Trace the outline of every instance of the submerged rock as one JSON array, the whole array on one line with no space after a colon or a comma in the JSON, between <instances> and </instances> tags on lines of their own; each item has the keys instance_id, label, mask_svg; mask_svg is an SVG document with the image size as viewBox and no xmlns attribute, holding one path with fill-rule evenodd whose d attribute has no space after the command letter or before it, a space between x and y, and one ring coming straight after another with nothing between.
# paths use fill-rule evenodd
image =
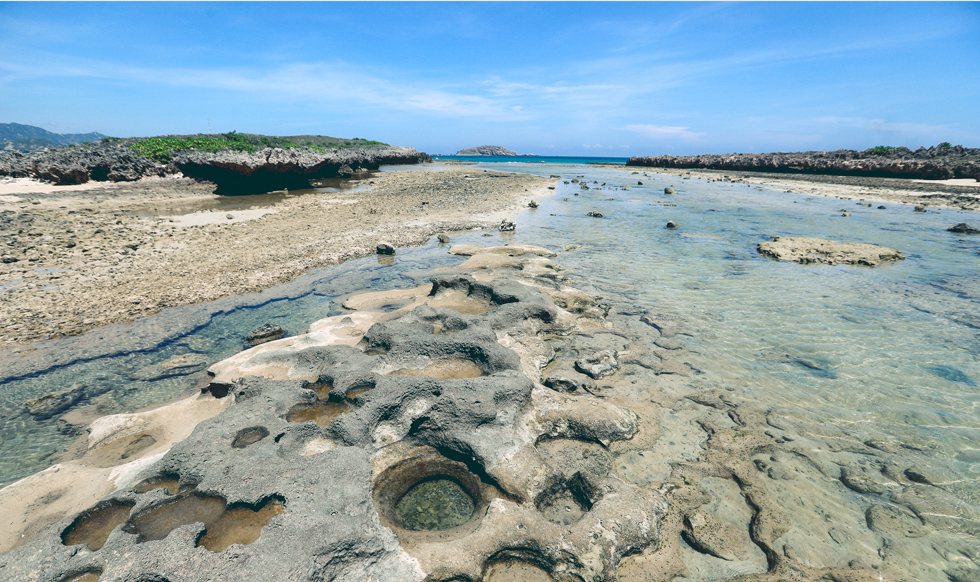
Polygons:
<instances>
[{"instance_id":1,"label":"submerged rock","mask_svg":"<svg viewBox=\"0 0 980 582\"><path fill-rule=\"evenodd\" d=\"M280 339L284 331L278 324L266 323L246 335L245 340L248 344L254 346L267 342Z\"/></svg>"},{"instance_id":2,"label":"submerged rock","mask_svg":"<svg viewBox=\"0 0 980 582\"><path fill-rule=\"evenodd\" d=\"M881 246L862 243L839 243L828 240L806 237L788 237L776 236L770 241L759 243L756 248L759 253L777 260L790 261L802 264L818 264L835 265L840 264L876 266L884 262L892 262L905 259L903 255L897 250Z\"/></svg>"},{"instance_id":3,"label":"submerged rock","mask_svg":"<svg viewBox=\"0 0 980 582\"><path fill-rule=\"evenodd\" d=\"M82 400L85 396L85 390L84 386L74 386L68 389L46 395L36 399L31 400L25 403L28 414L38 420L45 420L66 411Z\"/></svg>"},{"instance_id":4,"label":"submerged rock","mask_svg":"<svg viewBox=\"0 0 980 582\"><path fill-rule=\"evenodd\" d=\"M980 228L978 228L971 226L966 223L959 223L947 229L949 233L950 232L960 234L968 234L975 235L980 234Z\"/></svg>"},{"instance_id":5,"label":"submerged rock","mask_svg":"<svg viewBox=\"0 0 980 582\"><path fill-rule=\"evenodd\" d=\"M208 358L201 354L192 353L173 356L159 363L144 367L138 370L132 375L133 379L145 381L155 381L178 376L185 376L205 369L210 362Z\"/></svg>"}]
</instances>

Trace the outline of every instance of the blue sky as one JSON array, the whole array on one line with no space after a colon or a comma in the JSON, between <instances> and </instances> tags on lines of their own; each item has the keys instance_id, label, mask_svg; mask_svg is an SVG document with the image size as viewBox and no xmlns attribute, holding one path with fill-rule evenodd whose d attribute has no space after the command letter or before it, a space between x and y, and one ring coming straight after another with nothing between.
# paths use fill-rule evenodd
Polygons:
<instances>
[{"instance_id":1,"label":"blue sky","mask_svg":"<svg viewBox=\"0 0 980 582\"><path fill-rule=\"evenodd\" d=\"M34 124L59 133L95 131L120 136L236 131L280 135L314 134L375 139L439 154L486 143L546 155L593 155L616 156L855 148L883 145L928 146L944 141L980 148L980 3L687 3L554 2L532 3L26 3L0 3L0 121Z\"/></svg>"}]
</instances>

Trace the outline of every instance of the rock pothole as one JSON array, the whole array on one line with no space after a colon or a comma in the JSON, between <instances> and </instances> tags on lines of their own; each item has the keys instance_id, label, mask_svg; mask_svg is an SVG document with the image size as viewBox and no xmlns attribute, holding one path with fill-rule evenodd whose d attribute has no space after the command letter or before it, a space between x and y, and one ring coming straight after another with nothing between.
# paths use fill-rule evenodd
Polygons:
<instances>
[{"instance_id":1,"label":"rock pothole","mask_svg":"<svg viewBox=\"0 0 980 582\"><path fill-rule=\"evenodd\" d=\"M569 478L558 481L540 494L535 504L539 512L549 521L563 525L570 525L576 522L592 509L593 505L601 499L602 493L596 477L581 472L577 472Z\"/></svg>"},{"instance_id":2,"label":"rock pothole","mask_svg":"<svg viewBox=\"0 0 980 582\"><path fill-rule=\"evenodd\" d=\"M399 526L411 530L441 530L450 529L465 524L472 517L474 509L474 500L461 484L454 479L441 475L437 475L414 485L395 503L394 515Z\"/></svg>"},{"instance_id":3,"label":"rock pothole","mask_svg":"<svg viewBox=\"0 0 980 582\"><path fill-rule=\"evenodd\" d=\"M509 560L500 560L493 562L488 566L486 574L484 578L487 582L553 582L554 578L541 568L529 562L521 560L507 559Z\"/></svg>"},{"instance_id":4,"label":"rock pothole","mask_svg":"<svg viewBox=\"0 0 980 582\"><path fill-rule=\"evenodd\" d=\"M112 531L127 520L135 502L131 501L122 501L110 500L98 504L92 508L80 514L62 533L62 543L67 546L86 545L91 551L97 551L102 548Z\"/></svg>"},{"instance_id":5,"label":"rock pothole","mask_svg":"<svg viewBox=\"0 0 980 582\"><path fill-rule=\"evenodd\" d=\"M321 428L326 428L339 416L356 409L353 399L374 387L353 386L344 397L330 394L333 387L333 382L317 382L307 386L307 389L313 390L316 395L315 401L296 405L290 408L285 416L288 423L300 423L313 421Z\"/></svg>"},{"instance_id":6,"label":"rock pothole","mask_svg":"<svg viewBox=\"0 0 980 582\"><path fill-rule=\"evenodd\" d=\"M146 509L134 516L125 524L123 531L136 535L136 543L142 543L164 539L174 530L183 526L196 523L204 523L203 535L198 539L197 545L213 552L219 552L234 544L249 545L259 538L261 531L273 517L282 513L284 509L284 501L277 497L271 497L254 506L239 504L229 506L223 497L191 493Z\"/></svg>"},{"instance_id":7,"label":"rock pothole","mask_svg":"<svg viewBox=\"0 0 980 582\"><path fill-rule=\"evenodd\" d=\"M411 458L388 469L377 479L374 490L375 504L383 523L399 533L454 530L478 523L489 501L479 478L462 463L451 460L436 453L431 453Z\"/></svg>"},{"instance_id":8,"label":"rock pothole","mask_svg":"<svg viewBox=\"0 0 980 582\"><path fill-rule=\"evenodd\" d=\"M231 448L242 449L258 442L266 437L270 434L268 429L263 426L254 426L242 429L236 433L236 435L231 444Z\"/></svg>"},{"instance_id":9,"label":"rock pothole","mask_svg":"<svg viewBox=\"0 0 980 582\"><path fill-rule=\"evenodd\" d=\"M286 415L286 421L293 423L299 423L311 421L315 422L320 428L325 428L331 424L336 418L345 413L349 412L355 408L353 404L346 400L329 400L325 401L319 400L313 404L298 405L290 409Z\"/></svg>"}]
</instances>

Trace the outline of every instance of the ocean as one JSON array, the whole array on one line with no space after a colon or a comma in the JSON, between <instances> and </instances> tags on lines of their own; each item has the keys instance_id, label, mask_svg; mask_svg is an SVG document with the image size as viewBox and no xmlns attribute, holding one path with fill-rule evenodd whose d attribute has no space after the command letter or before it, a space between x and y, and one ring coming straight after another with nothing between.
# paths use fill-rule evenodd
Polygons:
<instances>
[{"instance_id":1,"label":"ocean","mask_svg":"<svg viewBox=\"0 0 980 582\"><path fill-rule=\"evenodd\" d=\"M574 165L587 164L620 164L625 165L629 158L625 157L594 157L572 156L474 156L434 155L432 160L437 161L453 160L473 162L481 164L501 164L516 165L539 164L559 164L563 165L570 164Z\"/></svg>"}]
</instances>

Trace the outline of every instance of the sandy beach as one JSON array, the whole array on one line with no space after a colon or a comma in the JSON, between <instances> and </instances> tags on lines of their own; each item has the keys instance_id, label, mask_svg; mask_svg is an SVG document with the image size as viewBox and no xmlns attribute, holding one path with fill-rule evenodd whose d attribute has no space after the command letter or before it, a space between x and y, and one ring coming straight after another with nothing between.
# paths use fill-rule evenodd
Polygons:
<instances>
[{"instance_id":1,"label":"sandy beach","mask_svg":"<svg viewBox=\"0 0 980 582\"><path fill-rule=\"evenodd\" d=\"M0 316L6 322L0 335L0 346L20 346L41 339L76 334L112 323L128 321L174 307L260 290L292 279L306 271L374 253L376 245L383 240L397 247L421 244L436 233L490 227L514 216L529 200L547 195L554 181L525 175L488 172L467 168L442 171L398 171L374 174L359 182L356 189L242 197L214 196L212 185L179 177L146 179L130 183L59 187L23 180L8 180L0 186L0 291Z\"/></svg>"}]
</instances>

